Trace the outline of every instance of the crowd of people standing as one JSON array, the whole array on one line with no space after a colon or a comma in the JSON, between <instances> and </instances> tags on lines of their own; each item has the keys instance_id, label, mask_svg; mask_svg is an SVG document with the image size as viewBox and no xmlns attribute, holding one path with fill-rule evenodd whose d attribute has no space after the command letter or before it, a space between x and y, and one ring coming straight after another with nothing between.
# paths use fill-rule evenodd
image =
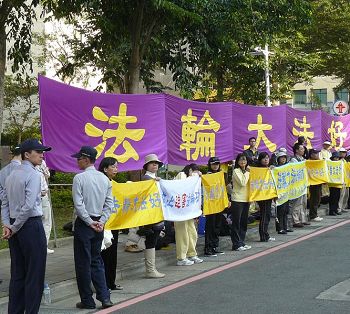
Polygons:
<instances>
[{"instance_id":1,"label":"crowd of people standing","mask_svg":"<svg viewBox=\"0 0 350 314\"><path fill-rule=\"evenodd\" d=\"M47 246L51 229L50 220L51 208L48 199L48 181L49 173L43 159L43 153L52 149L31 138L14 149L14 157L10 164L0 171L0 196L2 204L1 214L3 227L3 238L8 240L11 254L11 277L9 299L9 313L37 313L39 310L45 275L46 254L54 253ZM102 243L104 238L104 226L113 210L112 183L118 169L118 162L115 158L107 157L100 162L98 169L95 168L97 153L96 148L89 146L82 146L80 150L73 155L81 172L74 177L72 191L76 219L74 223L74 254L75 268L80 300L76 305L79 309L96 309L91 283L95 286L96 298L101 302L103 309L113 305L110 299L110 291L124 289L116 282L117 252L119 230L113 230L111 245L101 252ZM256 140L253 136L249 141L249 148L236 156L232 169L232 176L229 180L230 188L228 208L218 208L215 214L205 216L205 242L203 255L209 258L224 254L219 245L219 238L222 221L222 210L230 215L232 223L230 230L233 251L245 251L252 248L245 241L247 229L249 212L252 205L249 201L249 177L251 167L279 167L289 163L303 162L306 158L312 160L327 159L334 160L347 159L347 152L344 148L331 153L331 142L325 141L321 150L311 149L307 151L305 139L301 136L293 147L293 156L289 156L286 149L282 147L270 156L267 152L259 152L256 146ZM329 196L329 215L339 215L348 208L349 189L323 185L312 185L309 190L309 203L306 194L276 207L276 232L282 235L293 232L293 228L302 228L313 222L323 221L317 212L322 196ZM194 219L174 223L176 244L177 266L188 266L204 262L198 255L196 247L198 236ZM159 238L164 229L164 221L156 224L141 226L134 230L135 234L144 239L145 277L150 278L162 278L166 275L157 270L155 249ZM259 231L260 241L265 242L276 240L268 234L274 199L269 199L258 201L255 205L259 212ZM150 154L145 157L142 180L160 180L156 173L163 164L156 154ZM174 179L185 179L191 176L202 175L197 164L188 164ZM208 174L222 172L219 157L211 157L208 161ZM291 224L288 218L290 214Z\"/></svg>"}]
</instances>

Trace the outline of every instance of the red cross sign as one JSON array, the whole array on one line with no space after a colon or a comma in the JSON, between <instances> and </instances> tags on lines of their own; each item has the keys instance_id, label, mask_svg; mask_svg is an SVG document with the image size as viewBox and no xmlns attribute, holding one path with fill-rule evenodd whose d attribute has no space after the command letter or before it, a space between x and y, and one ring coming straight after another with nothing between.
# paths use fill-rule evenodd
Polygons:
<instances>
[{"instance_id":1,"label":"red cross sign","mask_svg":"<svg viewBox=\"0 0 350 314\"><path fill-rule=\"evenodd\" d=\"M349 107L348 103L344 101L338 101L334 103L333 108L335 114L342 116L340 115L344 115L348 113Z\"/></svg>"}]
</instances>

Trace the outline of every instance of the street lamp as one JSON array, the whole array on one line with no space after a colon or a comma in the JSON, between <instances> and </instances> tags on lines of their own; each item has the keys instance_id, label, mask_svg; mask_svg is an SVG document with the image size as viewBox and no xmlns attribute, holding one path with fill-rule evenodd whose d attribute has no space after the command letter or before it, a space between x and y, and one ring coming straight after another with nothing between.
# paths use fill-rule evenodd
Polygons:
<instances>
[{"instance_id":1,"label":"street lamp","mask_svg":"<svg viewBox=\"0 0 350 314\"><path fill-rule=\"evenodd\" d=\"M265 60L265 73L266 101L266 105L269 107L271 107L270 96L270 84L269 65L269 55L274 55L274 52L268 50L268 44L265 45L265 50L260 47L256 47L253 52L250 52L250 54L254 56L258 56L263 55Z\"/></svg>"}]
</instances>

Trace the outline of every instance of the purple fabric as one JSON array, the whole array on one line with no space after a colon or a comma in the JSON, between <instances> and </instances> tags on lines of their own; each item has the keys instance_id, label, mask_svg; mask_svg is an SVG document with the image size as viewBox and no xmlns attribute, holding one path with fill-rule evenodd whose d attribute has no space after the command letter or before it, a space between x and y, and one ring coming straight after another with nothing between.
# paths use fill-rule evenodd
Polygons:
<instances>
[{"instance_id":1,"label":"purple fabric","mask_svg":"<svg viewBox=\"0 0 350 314\"><path fill-rule=\"evenodd\" d=\"M145 133L140 141L126 139L139 155L138 160L131 158L119 166L119 171L141 169L144 163L144 158L147 154L155 153L162 162L167 163L167 149L165 133L165 108L164 103L165 95L161 94L143 95L129 95L107 94L88 91L63 84L40 76L39 81L39 87L42 133L43 143L52 147L50 154L46 154L46 161L49 168L67 172L74 172L78 171L76 160L70 156L79 150L82 145L98 146L102 141L102 137L90 137L85 132L85 126L88 121L102 130L109 129L117 129L118 123L111 123L95 120L92 114L92 109L96 106L100 107L107 116L118 116L121 102L127 104L126 116L137 116L137 122L125 124L127 129L144 129ZM122 155L125 151L122 143L115 149L115 154ZM115 138L108 138L105 151L115 142ZM104 155L103 153L96 163L96 167Z\"/></svg>"},{"instance_id":2,"label":"purple fabric","mask_svg":"<svg viewBox=\"0 0 350 314\"><path fill-rule=\"evenodd\" d=\"M216 155L224 162L234 159L238 152L242 152L250 137L256 137L260 142L257 150L271 153L276 149L286 147L291 154L293 145L301 134L309 138L309 147L320 149L324 140L330 140L337 149L341 147L350 148L350 116L336 117L320 111L308 111L296 110L284 105L271 108L245 105L231 102L207 103L186 100L163 94L135 95L108 94L88 91L63 84L40 76L39 87L43 143L53 147L52 151L46 154L47 165L52 169L68 172L78 172L76 160L69 156L78 151L81 146L90 145L101 149L101 154L96 164L106 155L113 155L119 160L119 171L142 169L145 156L151 153L157 154L160 160L166 163L183 166L190 163L205 164L211 156ZM126 131L114 134L120 125L120 109L126 109L126 116L122 119L132 119L126 126ZM92 124L96 129L91 126L86 130L86 123ZM258 131L260 122L263 130ZM126 157L126 151L132 152Z\"/></svg>"},{"instance_id":3,"label":"purple fabric","mask_svg":"<svg viewBox=\"0 0 350 314\"><path fill-rule=\"evenodd\" d=\"M213 156L219 156L221 161L227 161L232 160L232 104L227 102L217 103L207 103L184 100L167 94L166 99L166 116L167 132L168 154L168 160L170 164L180 165L184 166L189 163L206 164L209 158ZM187 131L183 130L185 124L181 122L182 117L188 115L188 109L192 110L192 115L196 117L196 121L192 122ZM207 147L195 144L196 140L192 141L190 139L191 135L196 139L200 138L204 141L211 140L215 141L214 145L215 150L211 149L209 144ZM185 146L181 151L181 145L187 142L190 145L193 145L192 148L186 150ZM209 124L207 117L211 117L214 123L217 122L220 124ZM207 110L208 115L203 119L203 127L201 121ZM198 128L196 133L192 128ZM189 155L190 159L186 159Z\"/></svg>"}]
</instances>

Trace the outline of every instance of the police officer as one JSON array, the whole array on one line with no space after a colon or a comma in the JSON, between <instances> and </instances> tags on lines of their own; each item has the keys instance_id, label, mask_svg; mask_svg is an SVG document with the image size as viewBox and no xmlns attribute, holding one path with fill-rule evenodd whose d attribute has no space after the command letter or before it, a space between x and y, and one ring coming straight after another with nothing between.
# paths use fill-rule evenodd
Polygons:
<instances>
[{"instance_id":1,"label":"police officer","mask_svg":"<svg viewBox=\"0 0 350 314\"><path fill-rule=\"evenodd\" d=\"M74 255L77 283L81 301L76 304L76 307L80 309L94 309L96 306L92 296L91 281L96 289L96 299L101 302L103 308L111 307L113 304L110 299L110 293L107 287L104 270L104 264L100 252L103 239L103 233L104 225L107 221L113 207L113 201L111 191L112 187L108 177L95 169L94 164L96 160L97 152L95 148L88 146L82 146L79 152L71 156L77 159L78 167L85 171L74 176L72 191L74 205L77 218L75 222L74 235Z\"/></svg>"},{"instance_id":2,"label":"police officer","mask_svg":"<svg viewBox=\"0 0 350 314\"><path fill-rule=\"evenodd\" d=\"M8 239L11 258L11 277L9 291L9 298L8 313L22 313L31 314L38 313L43 292L46 262L46 238L41 218L42 214L41 201L41 181L40 174L35 168L36 165L40 165L43 159L43 152L51 150L50 147L44 146L35 139L30 139L25 141L21 145L21 155L23 160L22 164L15 168L8 177L5 182L5 189L3 194L2 213L6 214L2 216L3 228L3 238Z\"/></svg>"}]
</instances>

